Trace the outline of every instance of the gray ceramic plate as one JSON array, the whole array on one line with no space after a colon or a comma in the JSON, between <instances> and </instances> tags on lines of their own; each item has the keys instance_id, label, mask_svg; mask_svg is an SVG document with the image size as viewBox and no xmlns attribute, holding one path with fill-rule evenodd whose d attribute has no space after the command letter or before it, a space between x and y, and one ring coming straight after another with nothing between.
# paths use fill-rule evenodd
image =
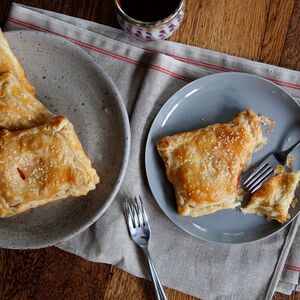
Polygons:
<instances>
[{"instance_id":1,"label":"gray ceramic plate","mask_svg":"<svg viewBox=\"0 0 300 300\"><path fill-rule=\"evenodd\" d=\"M169 99L159 112L154 121L150 130L146 146L146 171L150 187L155 198L162 210L174 223L187 232L204 240L222 243L245 243L259 240L271 235L284 227L276 222L267 222L264 216L244 215L238 210L223 210L216 213L196 218L179 216L176 211L175 196L171 185L166 179L162 162L155 148L155 143L160 137L194 129L212 124L230 121L237 113L247 108L251 108L259 114L263 114L276 121L275 132L263 134L269 139L269 143L253 156L253 166L274 149L285 148L300 138L300 107L288 94L279 87L271 82L255 76L241 73L220 73L222 74L211 75L194 81L180 90ZM300 170L300 151L295 151L296 160L294 166L296 170ZM299 200L297 206L290 210L291 217L290 221L296 216L300 208Z\"/></svg>"},{"instance_id":2,"label":"gray ceramic plate","mask_svg":"<svg viewBox=\"0 0 300 300\"><path fill-rule=\"evenodd\" d=\"M83 230L93 223L101 216L111 203L119 188L127 166L130 144L130 132L128 119L125 107L116 86L100 67L96 65L87 53L73 44L55 36L39 32L25 31L18 31L5 33L15 54L20 60L30 81L37 89L37 96L53 113L65 115L72 121L82 143L94 166L101 177L101 182L96 189L84 197L64 200L38 208L19 216L6 219L0 219L0 247L11 248L37 248L49 246L69 238Z\"/></svg>"}]
</instances>

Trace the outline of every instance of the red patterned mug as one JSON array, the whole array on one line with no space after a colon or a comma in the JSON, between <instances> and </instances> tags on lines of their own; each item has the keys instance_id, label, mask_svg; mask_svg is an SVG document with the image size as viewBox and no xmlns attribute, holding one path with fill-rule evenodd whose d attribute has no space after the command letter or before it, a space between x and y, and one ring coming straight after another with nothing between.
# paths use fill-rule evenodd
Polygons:
<instances>
[{"instance_id":1,"label":"red patterned mug","mask_svg":"<svg viewBox=\"0 0 300 300\"><path fill-rule=\"evenodd\" d=\"M165 39L172 35L181 24L184 14L185 0L114 0L115 7L116 9L118 22L122 28L136 38L145 41L152 41Z\"/></svg>"}]
</instances>

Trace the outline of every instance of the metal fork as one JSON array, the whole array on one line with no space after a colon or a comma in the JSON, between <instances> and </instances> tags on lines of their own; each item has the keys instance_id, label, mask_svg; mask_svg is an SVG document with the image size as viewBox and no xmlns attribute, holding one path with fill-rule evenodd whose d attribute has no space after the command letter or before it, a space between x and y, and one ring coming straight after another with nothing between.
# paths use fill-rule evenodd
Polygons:
<instances>
[{"instance_id":1,"label":"metal fork","mask_svg":"<svg viewBox=\"0 0 300 300\"><path fill-rule=\"evenodd\" d=\"M126 220L130 235L133 241L140 247L144 254L147 260L148 266L153 284L157 300L168 300L165 294L159 279L153 263L148 250L148 245L150 237L150 228L148 220L143 204L141 197L136 198L130 200L126 199L123 204L123 208Z\"/></svg>"},{"instance_id":2,"label":"metal fork","mask_svg":"<svg viewBox=\"0 0 300 300\"><path fill-rule=\"evenodd\" d=\"M278 165L282 165L283 166L286 164L288 155L297 147L300 145L300 141L297 142L287 149L288 150L278 152L274 152L268 155L258 166L250 175L247 179L243 184L244 188L251 193L253 193L258 189L260 188L263 183L271 177L273 176L275 169Z\"/></svg>"}]
</instances>

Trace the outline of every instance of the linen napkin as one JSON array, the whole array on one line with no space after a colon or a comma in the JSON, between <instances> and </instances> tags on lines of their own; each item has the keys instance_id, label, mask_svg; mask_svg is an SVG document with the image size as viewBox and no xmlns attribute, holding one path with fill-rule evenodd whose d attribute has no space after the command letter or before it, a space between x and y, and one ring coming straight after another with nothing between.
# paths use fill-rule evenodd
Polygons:
<instances>
[{"instance_id":1,"label":"linen napkin","mask_svg":"<svg viewBox=\"0 0 300 300\"><path fill-rule=\"evenodd\" d=\"M130 117L132 136L132 150L127 174L118 196L107 211L97 222L84 232L57 246L91 261L112 264L137 276L147 277L146 266L140 258L139 251L128 235L121 207L124 198L139 194L143 196L152 231L150 250L163 285L203 299L271 299L275 289L288 294L299 287L300 256L299 249L300 243L299 218L279 233L262 241L246 245L217 245L203 241L188 235L178 228L162 213L148 188L143 165L145 142L150 125L159 110L172 94L192 80L217 72L239 71L251 73L270 79L288 91L296 100L300 102L300 72L285 69L186 45L165 41L149 43L144 43L132 38L120 30L84 20L13 3L5 30L23 29L45 31L69 40L86 50L97 64L101 66L115 82L123 97Z\"/></svg>"}]
</instances>

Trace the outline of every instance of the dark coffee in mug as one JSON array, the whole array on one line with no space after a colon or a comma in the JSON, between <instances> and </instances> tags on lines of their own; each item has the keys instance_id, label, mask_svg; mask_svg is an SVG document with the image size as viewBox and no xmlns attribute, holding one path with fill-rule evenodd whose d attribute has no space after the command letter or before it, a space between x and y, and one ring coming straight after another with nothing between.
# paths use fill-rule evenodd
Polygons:
<instances>
[{"instance_id":1,"label":"dark coffee in mug","mask_svg":"<svg viewBox=\"0 0 300 300\"><path fill-rule=\"evenodd\" d=\"M181 0L120 0L120 6L125 13L130 17L137 20L145 22L154 22L166 18L174 13L179 6Z\"/></svg>"}]
</instances>

